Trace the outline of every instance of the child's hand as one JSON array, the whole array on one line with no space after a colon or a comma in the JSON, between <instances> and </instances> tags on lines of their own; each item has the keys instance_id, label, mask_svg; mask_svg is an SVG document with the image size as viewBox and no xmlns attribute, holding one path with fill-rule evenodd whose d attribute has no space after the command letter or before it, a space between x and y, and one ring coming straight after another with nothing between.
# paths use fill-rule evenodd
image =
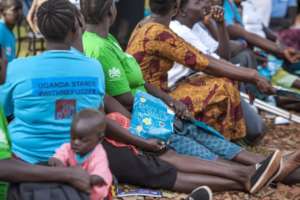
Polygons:
<instances>
[{"instance_id":1,"label":"child's hand","mask_svg":"<svg viewBox=\"0 0 300 200\"><path fill-rule=\"evenodd\" d=\"M48 161L48 165L50 166L57 167L64 167L65 166L61 161L56 158L52 158Z\"/></svg>"},{"instance_id":2,"label":"child's hand","mask_svg":"<svg viewBox=\"0 0 300 200\"><path fill-rule=\"evenodd\" d=\"M98 186L103 187L101 186L106 186L107 184L103 178L97 175L91 175L90 177L90 181L92 186Z\"/></svg>"},{"instance_id":3,"label":"child's hand","mask_svg":"<svg viewBox=\"0 0 300 200\"><path fill-rule=\"evenodd\" d=\"M223 23L224 21L224 11L223 7L219 6L213 6L211 9L211 13L210 13L212 18L218 23Z\"/></svg>"}]
</instances>

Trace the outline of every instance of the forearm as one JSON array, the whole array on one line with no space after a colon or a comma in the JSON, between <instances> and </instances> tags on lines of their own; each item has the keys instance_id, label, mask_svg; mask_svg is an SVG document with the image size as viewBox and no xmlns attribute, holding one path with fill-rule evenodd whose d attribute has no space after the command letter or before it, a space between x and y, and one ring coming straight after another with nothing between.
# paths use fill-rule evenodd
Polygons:
<instances>
[{"instance_id":1,"label":"forearm","mask_svg":"<svg viewBox=\"0 0 300 200\"><path fill-rule=\"evenodd\" d=\"M231 52L229 43L230 41L229 34L226 27L225 22L218 24L219 43L218 53L222 58L226 60L230 60L231 56Z\"/></svg>"},{"instance_id":2,"label":"forearm","mask_svg":"<svg viewBox=\"0 0 300 200\"><path fill-rule=\"evenodd\" d=\"M204 24L205 26L208 30L214 39L218 41L220 40L219 35L217 23L212 19L210 19L205 23Z\"/></svg>"},{"instance_id":3,"label":"forearm","mask_svg":"<svg viewBox=\"0 0 300 200\"><path fill-rule=\"evenodd\" d=\"M146 90L152 95L162 100L167 104L169 104L171 100L172 102L172 97L165 92L158 88L150 84L146 83L145 86Z\"/></svg>"},{"instance_id":4,"label":"forearm","mask_svg":"<svg viewBox=\"0 0 300 200\"><path fill-rule=\"evenodd\" d=\"M106 131L107 137L112 139L126 144L135 146L141 149L145 149L147 146L147 145L146 141L142 138L135 136L128 131L128 130L123 128L117 124L117 123L112 120L106 117L107 127Z\"/></svg>"},{"instance_id":5,"label":"forearm","mask_svg":"<svg viewBox=\"0 0 300 200\"><path fill-rule=\"evenodd\" d=\"M4 62L0 62L0 85L3 84L4 84L6 77L6 64Z\"/></svg>"},{"instance_id":6,"label":"forearm","mask_svg":"<svg viewBox=\"0 0 300 200\"><path fill-rule=\"evenodd\" d=\"M258 47L266 51L274 54L278 56L279 57L283 57L283 50L277 46L277 44L273 42L261 37L256 34L248 32L242 27L238 25L231 25L233 26L229 26L228 29L230 36L237 39L238 38L242 38L246 40L250 45Z\"/></svg>"},{"instance_id":7,"label":"forearm","mask_svg":"<svg viewBox=\"0 0 300 200\"><path fill-rule=\"evenodd\" d=\"M271 30L270 28L263 26L263 30L266 35L267 39L272 40L270 41L276 42L277 41L277 37L276 33Z\"/></svg>"},{"instance_id":8,"label":"forearm","mask_svg":"<svg viewBox=\"0 0 300 200\"><path fill-rule=\"evenodd\" d=\"M31 165L15 159L10 159L8 160L0 160L0 180L4 181L13 182L68 182L69 176L69 170L66 169L68 168L54 167L56 168L50 167L34 165ZM55 174L55 176L52 175Z\"/></svg>"},{"instance_id":9,"label":"forearm","mask_svg":"<svg viewBox=\"0 0 300 200\"><path fill-rule=\"evenodd\" d=\"M110 96L106 95L105 95L104 99L105 111L107 113L117 112L120 113L128 118L131 118L131 113L122 105L121 104L121 103L114 98Z\"/></svg>"},{"instance_id":10,"label":"forearm","mask_svg":"<svg viewBox=\"0 0 300 200\"><path fill-rule=\"evenodd\" d=\"M285 29L289 28L293 23L293 20L288 18L272 18L270 22L270 27L274 27L276 30L276 28Z\"/></svg>"},{"instance_id":11,"label":"forearm","mask_svg":"<svg viewBox=\"0 0 300 200\"><path fill-rule=\"evenodd\" d=\"M0 48L0 55L1 53L0 58L0 85L4 83L6 78L7 65L6 54L5 56L5 51L0 45L1 50Z\"/></svg>"},{"instance_id":12,"label":"forearm","mask_svg":"<svg viewBox=\"0 0 300 200\"><path fill-rule=\"evenodd\" d=\"M254 84L256 83L256 79L258 75L256 71L256 70L251 69L242 67L237 67L232 64L231 63L224 60L218 60L214 58L210 57L208 57L209 61L209 65L208 66L204 71L206 73L210 75L220 77L224 77L228 78L232 80L250 83Z\"/></svg>"}]
</instances>

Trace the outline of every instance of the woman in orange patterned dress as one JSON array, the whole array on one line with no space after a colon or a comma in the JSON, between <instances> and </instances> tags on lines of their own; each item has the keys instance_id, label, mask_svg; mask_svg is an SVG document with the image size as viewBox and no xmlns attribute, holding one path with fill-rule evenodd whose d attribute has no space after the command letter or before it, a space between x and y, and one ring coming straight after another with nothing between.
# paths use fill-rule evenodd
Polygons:
<instances>
[{"instance_id":1,"label":"woman in orange patterned dress","mask_svg":"<svg viewBox=\"0 0 300 200\"><path fill-rule=\"evenodd\" d=\"M224 60L217 60L209 56L204 55L196 49L187 43L168 28L171 20L176 14L180 2L175 0L150 0L150 7L153 14L138 25L132 35L128 45L127 52L135 57L139 63L146 81L168 92L172 97L183 102L196 118L203 121L212 126L222 133L227 138L233 140L243 138L246 133L246 129L240 102L240 97L237 85L233 80L251 83L257 86L262 92L271 94L275 92L270 84L264 79L259 77L258 73L254 70L245 68L238 68ZM173 90L168 90L167 81L168 72L172 67L174 62L179 63L196 71L203 72L211 76L205 76L197 75L190 77L185 80L180 82Z\"/></svg>"}]
</instances>

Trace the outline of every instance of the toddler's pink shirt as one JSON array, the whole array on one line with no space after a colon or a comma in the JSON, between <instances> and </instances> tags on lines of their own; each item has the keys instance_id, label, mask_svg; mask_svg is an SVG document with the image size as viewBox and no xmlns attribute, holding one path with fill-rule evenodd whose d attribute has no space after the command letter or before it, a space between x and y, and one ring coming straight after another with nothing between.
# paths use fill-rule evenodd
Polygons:
<instances>
[{"instance_id":1,"label":"toddler's pink shirt","mask_svg":"<svg viewBox=\"0 0 300 200\"><path fill-rule=\"evenodd\" d=\"M93 151L80 166L77 162L76 159L76 155L71 148L71 146L68 142L67 144L64 144L58 149L53 157L63 162L64 165L72 167L79 166L86 171L91 175L96 175L102 177L103 179L107 184L108 185L100 187L95 185L92 189L90 199L93 200L102 200L106 197L108 196L109 192L112 182L112 175L109 166L106 153L102 145L98 144Z\"/></svg>"}]
</instances>

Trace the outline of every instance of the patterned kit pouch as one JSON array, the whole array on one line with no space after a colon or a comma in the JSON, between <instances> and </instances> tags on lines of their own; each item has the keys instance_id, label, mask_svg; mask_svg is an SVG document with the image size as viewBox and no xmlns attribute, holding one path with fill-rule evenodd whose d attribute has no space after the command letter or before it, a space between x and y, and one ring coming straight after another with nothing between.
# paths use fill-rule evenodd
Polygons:
<instances>
[{"instance_id":1,"label":"patterned kit pouch","mask_svg":"<svg viewBox=\"0 0 300 200\"><path fill-rule=\"evenodd\" d=\"M164 102L157 98L149 94L144 92L138 91L135 96L133 111L130 129L129 128L130 132L138 136L143 138L148 139L152 138L161 140L167 142L171 135L174 131L173 125L175 114Z\"/></svg>"}]
</instances>

